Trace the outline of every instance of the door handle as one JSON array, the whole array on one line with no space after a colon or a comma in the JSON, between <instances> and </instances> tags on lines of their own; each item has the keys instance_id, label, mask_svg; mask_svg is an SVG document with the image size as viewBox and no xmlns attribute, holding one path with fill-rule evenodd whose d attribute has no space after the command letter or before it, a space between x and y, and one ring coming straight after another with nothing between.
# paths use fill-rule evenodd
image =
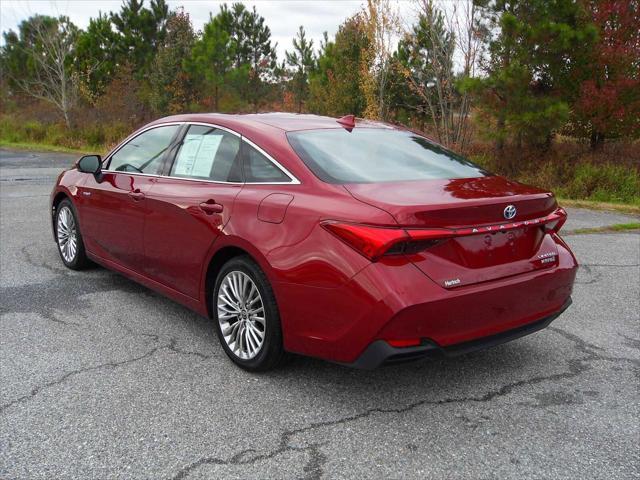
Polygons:
<instances>
[{"instance_id":1,"label":"door handle","mask_svg":"<svg viewBox=\"0 0 640 480\"><path fill-rule=\"evenodd\" d=\"M223 205L216 203L214 200L210 199L205 202L200 203L200 209L206 213L208 215L210 215L216 213L221 213L223 210Z\"/></svg>"},{"instance_id":2,"label":"door handle","mask_svg":"<svg viewBox=\"0 0 640 480\"><path fill-rule=\"evenodd\" d=\"M144 199L145 197L144 193L142 193L139 189L135 189L137 190L131 191L128 194L133 200L138 201Z\"/></svg>"}]
</instances>

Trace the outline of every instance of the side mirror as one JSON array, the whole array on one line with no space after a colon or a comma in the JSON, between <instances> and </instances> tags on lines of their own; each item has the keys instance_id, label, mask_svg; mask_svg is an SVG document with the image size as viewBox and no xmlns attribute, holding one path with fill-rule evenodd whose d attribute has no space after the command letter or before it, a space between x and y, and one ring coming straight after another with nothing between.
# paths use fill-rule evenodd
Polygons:
<instances>
[{"instance_id":1,"label":"side mirror","mask_svg":"<svg viewBox=\"0 0 640 480\"><path fill-rule=\"evenodd\" d=\"M81 157L77 164L78 171L85 173L89 173L94 175L97 181L100 182L102 178L101 165L101 159L100 155L87 155L82 157Z\"/></svg>"}]
</instances>

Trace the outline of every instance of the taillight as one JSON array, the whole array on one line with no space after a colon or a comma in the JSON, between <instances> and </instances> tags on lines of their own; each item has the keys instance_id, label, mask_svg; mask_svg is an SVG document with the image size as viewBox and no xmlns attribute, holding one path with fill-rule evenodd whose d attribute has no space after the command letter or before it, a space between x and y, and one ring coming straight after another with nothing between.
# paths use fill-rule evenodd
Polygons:
<instances>
[{"instance_id":1,"label":"taillight","mask_svg":"<svg viewBox=\"0 0 640 480\"><path fill-rule=\"evenodd\" d=\"M451 232L444 229L416 229L406 230L401 228L376 227L364 225L334 222L323 222L322 226L370 260L375 261L384 255L395 255L416 253L436 244L443 239L451 237Z\"/></svg>"},{"instance_id":2,"label":"taillight","mask_svg":"<svg viewBox=\"0 0 640 480\"><path fill-rule=\"evenodd\" d=\"M557 233L565 223L567 218L566 210L558 208L545 217L500 224L472 226L452 229L442 228L418 228L382 227L333 221L327 221L320 223L323 227L370 260L375 261L383 256L392 255L414 254L425 250L450 238L461 237L483 234L489 234L530 227L541 227L545 233Z\"/></svg>"},{"instance_id":3,"label":"taillight","mask_svg":"<svg viewBox=\"0 0 640 480\"><path fill-rule=\"evenodd\" d=\"M557 233L563 226L567 219L567 213L563 208L559 207L551 214L546 218L548 219L543 226L544 231L547 233Z\"/></svg>"}]
</instances>

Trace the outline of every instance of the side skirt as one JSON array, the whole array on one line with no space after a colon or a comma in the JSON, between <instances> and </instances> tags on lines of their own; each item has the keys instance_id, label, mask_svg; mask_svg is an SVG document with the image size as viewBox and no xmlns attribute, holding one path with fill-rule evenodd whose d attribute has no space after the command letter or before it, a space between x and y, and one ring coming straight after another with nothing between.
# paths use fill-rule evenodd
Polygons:
<instances>
[{"instance_id":1,"label":"side skirt","mask_svg":"<svg viewBox=\"0 0 640 480\"><path fill-rule=\"evenodd\" d=\"M108 269L121 274L126 277L175 301L203 316L208 318L206 307L203 306L200 301L175 290L147 277L110 260L105 259L87 251L87 256L93 261L103 266Z\"/></svg>"}]
</instances>

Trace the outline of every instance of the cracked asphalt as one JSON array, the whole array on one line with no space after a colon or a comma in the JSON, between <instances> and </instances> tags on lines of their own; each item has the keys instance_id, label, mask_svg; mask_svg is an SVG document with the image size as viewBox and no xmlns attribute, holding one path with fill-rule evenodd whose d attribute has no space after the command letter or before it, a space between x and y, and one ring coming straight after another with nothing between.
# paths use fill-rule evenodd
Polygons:
<instances>
[{"instance_id":1,"label":"cracked asphalt","mask_svg":"<svg viewBox=\"0 0 640 480\"><path fill-rule=\"evenodd\" d=\"M0 478L101 478L172 479L223 478L357 478L544 479L572 478L609 479L640 478L640 235L636 232L566 236L581 263L571 308L545 330L500 347L454 359L400 365L369 372L353 370L312 359L297 358L285 368L262 376L241 371L227 360L208 321L165 298L118 275L98 267L82 273L64 269L49 230L48 197L56 175L74 156L0 150ZM565 230L633 221L629 216L571 209Z\"/></svg>"}]
</instances>

